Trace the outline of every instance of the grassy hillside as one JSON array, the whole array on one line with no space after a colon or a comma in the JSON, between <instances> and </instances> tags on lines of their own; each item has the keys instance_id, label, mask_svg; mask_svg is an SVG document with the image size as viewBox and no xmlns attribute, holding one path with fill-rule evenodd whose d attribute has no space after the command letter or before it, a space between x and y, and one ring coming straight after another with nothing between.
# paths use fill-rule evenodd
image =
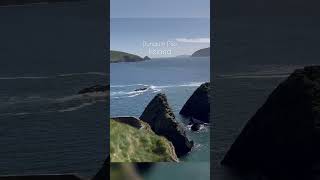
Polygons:
<instances>
[{"instance_id":1,"label":"grassy hillside","mask_svg":"<svg viewBox=\"0 0 320 180\"><path fill-rule=\"evenodd\" d=\"M111 119L110 126L110 150L111 162L160 162L177 161L177 157L175 153L174 148L171 142L164 138L144 129L137 129L126 124L117 122Z\"/></svg>"},{"instance_id":2,"label":"grassy hillside","mask_svg":"<svg viewBox=\"0 0 320 180\"><path fill-rule=\"evenodd\" d=\"M136 55L123 52L119 51L115 51L111 50L110 53L110 61L111 63L124 62L130 62L143 61L144 59Z\"/></svg>"}]
</instances>

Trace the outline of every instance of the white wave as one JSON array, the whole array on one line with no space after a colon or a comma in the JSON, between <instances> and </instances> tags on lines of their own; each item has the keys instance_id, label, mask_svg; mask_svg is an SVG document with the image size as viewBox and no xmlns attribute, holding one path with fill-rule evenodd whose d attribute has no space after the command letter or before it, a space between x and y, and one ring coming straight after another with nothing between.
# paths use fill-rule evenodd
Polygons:
<instances>
[{"instance_id":1,"label":"white wave","mask_svg":"<svg viewBox=\"0 0 320 180\"><path fill-rule=\"evenodd\" d=\"M127 97L133 97L143 94L141 93L136 93L138 94L134 94Z\"/></svg>"},{"instance_id":2,"label":"white wave","mask_svg":"<svg viewBox=\"0 0 320 180\"><path fill-rule=\"evenodd\" d=\"M206 82L191 82L191 83L179 85L182 87L197 87L202 86L200 85Z\"/></svg>"},{"instance_id":3,"label":"white wave","mask_svg":"<svg viewBox=\"0 0 320 180\"><path fill-rule=\"evenodd\" d=\"M15 77L0 77L0 80L10 80L25 79L47 79L51 77L48 76L19 76Z\"/></svg>"},{"instance_id":4,"label":"white wave","mask_svg":"<svg viewBox=\"0 0 320 180\"><path fill-rule=\"evenodd\" d=\"M24 112L10 113L6 113L0 114L0 116L21 116L26 115L39 114L52 113L57 111L41 111L39 112Z\"/></svg>"},{"instance_id":5,"label":"white wave","mask_svg":"<svg viewBox=\"0 0 320 180\"><path fill-rule=\"evenodd\" d=\"M148 91L149 88L148 88L144 90L139 90L129 91L125 91L111 92L110 94L111 96L118 95L133 95L139 93L143 93L147 91Z\"/></svg>"},{"instance_id":6,"label":"white wave","mask_svg":"<svg viewBox=\"0 0 320 180\"><path fill-rule=\"evenodd\" d=\"M94 92L92 93L80 94L67 96L65 97L54 99L58 102L65 102L74 100L91 99L99 99L104 98L108 96L108 93L104 92Z\"/></svg>"},{"instance_id":7,"label":"white wave","mask_svg":"<svg viewBox=\"0 0 320 180\"><path fill-rule=\"evenodd\" d=\"M127 85L112 85L109 87L114 88L120 87L119 88L123 87L127 87L138 86L147 86L149 85L141 84L131 84Z\"/></svg>"},{"instance_id":8,"label":"white wave","mask_svg":"<svg viewBox=\"0 0 320 180\"><path fill-rule=\"evenodd\" d=\"M57 111L63 113L64 112L68 112L75 111L80 109L94 104L96 102L91 102L89 103L83 103L77 106L71 107L64 109L63 109Z\"/></svg>"},{"instance_id":9,"label":"white wave","mask_svg":"<svg viewBox=\"0 0 320 180\"><path fill-rule=\"evenodd\" d=\"M82 93L81 95L79 94L75 95L66 96L61 98L57 98L56 101L59 102L65 102L73 100L81 99L83 97Z\"/></svg>"},{"instance_id":10,"label":"white wave","mask_svg":"<svg viewBox=\"0 0 320 180\"><path fill-rule=\"evenodd\" d=\"M189 83L180 84L158 85L152 85L140 84L122 85L114 85L110 87L117 87L121 88L122 87L141 86L145 87L147 88L142 90L124 91L115 91L115 92L111 90L110 94L111 98L117 99L121 97L134 97L142 94L146 92L151 91L152 93L156 93L162 91L163 89L181 87L198 87L205 82L191 82Z\"/></svg>"},{"instance_id":11,"label":"white wave","mask_svg":"<svg viewBox=\"0 0 320 180\"><path fill-rule=\"evenodd\" d=\"M46 97L45 97L34 95L33 96L23 97L14 96L7 98L9 99L5 101L4 104L8 104L10 105L22 103L29 103L38 102L47 101L51 101L54 99Z\"/></svg>"},{"instance_id":12,"label":"white wave","mask_svg":"<svg viewBox=\"0 0 320 180\"><path fill-rule=\"evenodd\" d=\"M59 74L56 76L63 77L73 76L86 75L94 75L107 76L107 74L103 72L85 72L83 73L73 73Z\"/></svg>"},{"instance_id":13,"label":"white wave","mask_svg":"<svg viewBox=\"0 0 320 180\"><path fill-rule=\"evenodd\" d=\"M20 112L18 113L6 113L0 114L0 116L19 116L32 114L28 112Z\"/></svg>"},{"instance_id":14,"label":"white wave","mask_svg":"<svg viewBox=\"0 0 320 180\"><path fill-rule=\"evenodd\" d=\"M197 87L204 83L205 82L191 82L189 83L180 84L174 85L169 85L155 86L151 85L150 87L156 89L168 88L183 87Z\"/></svg>"},{"instance_id":15,"label":"white wave","mask_svg":"<svg viewBox=\"0 0 320 180\"><path fill-rule=\"evenodd\" d=\"M10 80L27 79L46 79L60 77L76 76L83 75L92 75L107 76L107 74L103 72L85 72L83 73L75 73L63 74L59 74L55 76L14 76L4 77L0 77L0 80Z\"/></svg>"},{"instance_id":16,"label":"white wave","mask_svg":"<svg viewBox=\"0 0 320 180\"><path fill-rule=\"evenodd\" d=\"M200 151L198 150L202 149L202 145L197 143L195 143L192 149L192 151Z\"/></svg>"}]
</instances>

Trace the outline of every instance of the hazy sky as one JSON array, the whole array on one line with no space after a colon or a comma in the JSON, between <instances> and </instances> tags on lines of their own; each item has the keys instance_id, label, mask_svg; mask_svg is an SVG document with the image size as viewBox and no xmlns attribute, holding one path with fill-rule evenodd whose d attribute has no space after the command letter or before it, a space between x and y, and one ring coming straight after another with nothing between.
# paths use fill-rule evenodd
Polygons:
<instances>
[{"instance_id":1,"label":"hazy sky","mask_svg":"<svg viewBox=\"0 0 320 180\"><path fill-rule=\"evenodd\" d=\"M169 57L181 55L189 55L199 49L209 47L210 43L210 0L126 0L111 0L111 49L114 50L124 51L142 56L159 57ZM153 53L154 50L171 50L168 54Z\"/></svg>"},{"instance_id":2,"label":"hazy sky","mask_svg":"<svg viewBox=\"0 0 320 180\"><path fill-rule=\"evenodd\" d=\"M185 18L190 17L210 17L210 0L111 0L111 18L119 18L151 17L181 17Z\"/></svg>"},{"instance_id":3,"label":"hazy sky","mask_svg":"<svg viewBox=\"0 0 320 180\"><path fill-rule=\"evenodd\" d=\"M171 57L181 55L190 55L197 50L211 46L210 45L210 18L188 18L184 19L178 18L116 18L111 20L111 32L110 46L112 50L124 51L142 56L157 57ZM161 53L154 53L153 50L169 50L169 52L165 54Z\"/></svg>"}]
</instances>

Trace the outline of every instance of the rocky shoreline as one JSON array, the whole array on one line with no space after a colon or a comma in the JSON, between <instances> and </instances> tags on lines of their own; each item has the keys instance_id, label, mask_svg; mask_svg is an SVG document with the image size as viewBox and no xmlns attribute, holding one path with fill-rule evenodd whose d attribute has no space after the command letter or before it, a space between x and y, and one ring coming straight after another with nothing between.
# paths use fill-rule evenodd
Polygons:
<instances>
[{"instance_id":1,"label":"rocky shoreline","mask_svg":"<svg viewBox=\"0 0 320 180\"><path fill-rule=\"evenodd\" d=\"M136 129L145 133L150 132L155 135L159 137L163 137L171 143L174 151L172 157L178 157L177 160L178 162L178 158L185 156L191 151L195 143L187 137L186 132L182 124L177 121L175 116L168 102L166 95L162 93L159 93L152 99L143 112L139 118L133 117L117 117L111 118L112 120L122 124L128 125ZM190 98L185 105L191 113L185 115L186 117L190 117L190 121L193 125L191 129L195 131L199 130L201 125L204 123L208 123L210 106L209 101L209 89L210 91L209 83L205 83L199 87ZM122 149L114 149L115 157L117 153L121 153ZM131 136L125 132L120 132L124 134L117 134L117 136L125 135L126 137ZM193 116L196 117L202 117L196 122L192 120ZM118 137L111 137L111 142ZM205 111L199 111L198 108L205 109ZM111 131L113 131L112 126L110 126ZM206 103L198 102L200 101L204 101ZM187 112L186 107L184 112ZM111 149L114 148L111 144ZM144 148L148 148L146 145ZM112 154L111 156L111 162L112 160ZM175 161L175 158L171 158ZM147 145L146 143L143 144Z\"/></svg>"}]
</instances>

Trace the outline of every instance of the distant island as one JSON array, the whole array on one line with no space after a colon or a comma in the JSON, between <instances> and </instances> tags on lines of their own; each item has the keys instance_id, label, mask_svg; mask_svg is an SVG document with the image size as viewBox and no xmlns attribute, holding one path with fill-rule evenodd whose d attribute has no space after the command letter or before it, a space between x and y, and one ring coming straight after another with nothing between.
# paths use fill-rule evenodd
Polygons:
<instances>
[{"instance_id":1,"label":"distant island","mask_svg":"<svg viewBox=\"0 0 320 180\"><path fill-rule=\"evenodd\" d=\"M190 56L193 57L210 57L210 47L208 48L201 49L195 52Z\"/></svg>"},{"instance_id":2,"label":"distant island","mask_svg":"<svg viewBox=\"0 0 320 180\"><path fill-rule=\"evenodd\" d=\"M142 61L149 60L152 58L150 58L147 56L146 56L143 58L137 55L132 54L120 51L116 51L112 50L110 52L110 61L111 63L128 62L137 62Z\"/></svg>"}]
</instances>

